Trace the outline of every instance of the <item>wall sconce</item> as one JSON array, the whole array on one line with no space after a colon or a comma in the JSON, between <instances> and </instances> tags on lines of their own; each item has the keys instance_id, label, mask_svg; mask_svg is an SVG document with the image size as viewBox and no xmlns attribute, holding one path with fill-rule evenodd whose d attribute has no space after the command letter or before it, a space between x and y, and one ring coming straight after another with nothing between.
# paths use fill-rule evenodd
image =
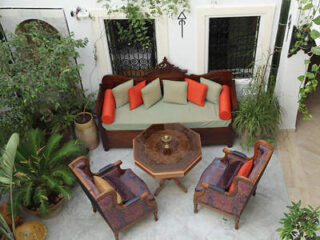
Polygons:
<instances>
[{"instance_id":1,"label":"wall sconce","mask_svg":"<svg viewBox=\"0 0 320 240\"><path fill-rule=\"evenodd\" d=\"M71 11L70 14L72 17L76 17L78 19L76 20L84 19L89 17L89 13L87 9L83 9L79 7L77 7L75 11Z\"/></svg>"}]
</instances>

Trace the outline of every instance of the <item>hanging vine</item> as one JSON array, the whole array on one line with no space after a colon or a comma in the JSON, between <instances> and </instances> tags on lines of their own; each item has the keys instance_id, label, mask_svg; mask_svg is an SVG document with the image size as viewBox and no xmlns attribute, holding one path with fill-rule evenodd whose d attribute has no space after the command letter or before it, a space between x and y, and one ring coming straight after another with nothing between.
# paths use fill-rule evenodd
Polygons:
<instances>
[{"instance_id":1,"label":"hanging vine","mask_svg":"<svg viewBox=\"0 0 320 240\"><path fill-rule=\"evenodd\" d=\"M152 40L148 35L148 29L147 24L151 23L153 18L156 18L165 15L172 17L176 16L181 11L190 12L190 7L189 0L123 0L119 1L115 0L98 0L98 2L102 2L107 11L109 15L116 14L124 14L128 20L129 25L125 27L118 22L117 23L117 29L120 37L119 41L128 43L129 44L137 45L146 48L150 46Z\"/></svg>"},{"instance_id":2,"label":"hanging vine","mask_svg":"<svg viewBox=\"0 0 320 240\"><path fill-rule=\"evenodd\" d=\"M300 50L304 51L309 55L310 59L315 55L320 56L320 47L316 45L314 40L320 38L320 32L312 28L316 25L320 26L320 17L319 13L320 9L320 0L315 4L313 0L298 0L298 8L300 11L297 28L294 37L295 42L290 50L290 54L293 54ZM300 82L299 97L298 101L299 105L299 110L304 116L303 120L308 120L312 118L312 116L309 111L305 103L306 98L313 92L317 89L318 83L317 77L320 73L320 64L313 64L310 68L309 65L312 62L308 59L304 62L306 70L304 74L299 76L298 79Z\"/></svg>"}]
</instances>

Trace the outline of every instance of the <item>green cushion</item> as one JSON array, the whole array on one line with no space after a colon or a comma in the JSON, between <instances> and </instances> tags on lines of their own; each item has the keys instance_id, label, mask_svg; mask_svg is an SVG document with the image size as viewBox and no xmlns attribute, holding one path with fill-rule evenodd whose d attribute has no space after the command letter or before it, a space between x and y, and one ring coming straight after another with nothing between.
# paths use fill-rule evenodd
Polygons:
<instances>
[{"instance_id":1,"label":"green cushion","mask_svg":"<svg viewBox=\"0 0 320 240\"><path fill-rule=\"evenodd\" d=\"M226 127L231 123L231 119L227 120L221 120L219 117L219 104L214 104L210 102L206 102L204 108L190 102L184 105L167 103L161 100L152 107L148 109L143 105L140 106L131 112L127 104L116 110L114 123L110 124L102 124L105 129L110 131L123 130L143 130L155 123L170 123L179 122L190 128L203 128Z\"/></svg>"},{"instance_id":2,"label":"green cushion","mask_svg":"<svg viewBox=\"0 0 320 240\"><path fill-rule=\"evenodd\" d=\"M164 98L163 96L164 101L170 103L183 104L187 104L187 93L188 83L185 81L177 81L163 80Z\"/></svg>"},{"instance_id":3,"label":"green cushion","mask_svg":"<svg viewBox=\"0 0 320 240\"><path fill-rule=\"evenodd\" d=\"M142 88L141 92L143 100L143 102L146 108L149 108L157 102L162 98L160 82L159 77L148 84L143 88Z\"/></svg>"},{"instance_id":4,"label":"green cushion","mask_svg":"<svg viewBox=\"0 0 320 240\"><path fill-rule=\"evenodd\" d=\"M207 91L206 100L211 102L214 103L219 103L219 98L222 87L221 85L215 82L201 77L200 80L201 83L206 85L208 86Z\"/></svg>"},{"instance_id":5,"label":"green cushion","mask_svg":"<svg viewBox=\"0 0 320 240\"><path fill-rule=\"evenodd\" d=\"M116 106L116 108L118 108L128 103L129 102L128 95L128 91L134 84L133 80L130 80L123 83L112 89L112 92L115 100Z\"/></svg>"}]
</instances>

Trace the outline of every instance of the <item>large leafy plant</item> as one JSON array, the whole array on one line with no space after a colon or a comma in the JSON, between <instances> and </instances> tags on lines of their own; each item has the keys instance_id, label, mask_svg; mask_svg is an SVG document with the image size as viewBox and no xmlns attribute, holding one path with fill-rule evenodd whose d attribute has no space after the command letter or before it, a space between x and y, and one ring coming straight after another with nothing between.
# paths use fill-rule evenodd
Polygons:
<instances>
[{"instance_id":1,"label":"large leafy plant","mask_svg":"<svg viewBox=\"0 0 320 240\"><path fill-rule=\"evenodd\" d=\"M122 26L120 23L117 24L118 32L120 36L120 41L141 46L146 47L150 46L151 40L148 34L148 29L147 24L151 22L151 19L164 15L168 15L170 17L176 16L179 11L189 12L190 10L189 0L168 0L164 1L154 0L121 0L119 5L119 1L111 0L98 0L98 2L103 2L107 10L108 14L122 13L126 16L129 22L129 26L127 27Z\"/></svg>"},{"instance_id":2,"label":"large leafy plant","mask_svg":"<svg viewBox=\"0 0 320 240\"><path fill-rule=\"evenodd\" d=\"M320 239L320 236L317 236L317 233L320 229L320 220L319 222L320 214L320 207L314 208L310 205L306 208L301 208L301 201L296 203L292 201L292 206L288 206L289 211L288 213L284 213L285 217L280 220L281 227L276 230L281 233L280 234L281 239L292 240L299 240L303 239L308 240L315 240Z\"/></svg>"},{"instance_id":3,"label":"large leafy plant","mask_svg":"<svg viewBox=\"0 0 320 240\"><path fill-rule=\"evenodd\" d=\"M3 154L0 160L0 179L1 189L4 190L9 190L9 195L11 206L11 215L12 227L12 231L1 214L0 215L0 231L4 236L5 234L6 239L13 240L15 239L15 221L13 211L13 179L14 165L17 148L17 147L19 143L19 136L17 133L13 133L15 134L12 134L6 146L5 147Z\"/></svg>"},{"instance_id":4,"label":"large leafy plant","mask_svg":"<svg viewBox=\"0 0 320 240\"><path fill-rule=\"evenodd\" d=\"M310 44L320 37L320 32L313 28L320 25L320 17L319 13L320 7L320 1L306 0L298 0L298 7L300 11L297 28L297 30L294 36L295 40L294 44L290 50L290 54L295 53L300 50L306 51L309 57L305 61L305 68L306 70L304 74L299 76L298 79L300 81L299 98L298 102L299 104L299 111L304 115L304 119L307 120L311 119L312 117L304 101L311 93L315 91L318 85L318 81L317 78L320 72L320 64L314 64L309 67L310 62L309 58L311 59L313 55L320 56L320 46L317 46Z\"/></svg>"},{"instance_id":5,"label":"large leafy plant","mask_svg":"<svg viewBox=\"0 0 320 240\"><path fill-rule=\"evenodd\" d=\"M14 180L16 187L14 197L14 205L16 209L20 203L21 204L30 209L39 209L41 213L48 213L50 204L53 204L61 198L62 196L69 199L71 195L71 191L70 187L74 182L74 177L67 165L72 158L83 152L83 148L78 141L72 140L61 146L60 142L62 138L62 135L57 133L52 135L46 142L45 132L38 129L33 129L28 132L26 137L19 146L16 157Z\"/></svg>"},{"instance_id":6,"label":"large leafy plant","mask_svg":"<svg viewBox=\"0 0 320 240\"><path fill-rule=\"evenodd\" d=\"M69 36L62 36L51 26L41 21L35 20L19 26L14 34L10 36L9 41L0 42L0 119L0 130L1 132L0 143L5 141L13 131L24 135L25 130L37 126L41 126L46 129L53 121L55 116L65 117L65 121L73 121L70 115L74 114L82 109L86 101L81 86L81 79L79 75L79 71L83 65L75 64L73 60L79 56L77 49L82 48L86 46L87 40L77 40L73 39L73 35Z\"/></svg>"},{"instance_id":7,"label":"large leafy plant","mask_svg":"<svg viewBox=\"0 0 320 240\"><path fill-rule=\"evenodd\" d=\"M239 103L239 110L234 113L235 115L233 126L240 138L241 146L249 148L259 139L264 139L271 143L274 142L281 122L281 111L279 102L277 96L266 90L265 77L267 66L257 67L257 71L249 85L244 89Z\"/></svg>"}]
</instances>

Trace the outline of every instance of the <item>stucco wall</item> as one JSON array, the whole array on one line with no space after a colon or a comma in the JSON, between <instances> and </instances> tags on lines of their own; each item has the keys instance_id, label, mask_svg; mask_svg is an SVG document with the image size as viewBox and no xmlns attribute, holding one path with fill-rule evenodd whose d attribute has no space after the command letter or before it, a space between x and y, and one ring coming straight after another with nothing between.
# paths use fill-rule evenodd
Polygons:
<instances>
[{"instance_id":1,"label":"stucco wall","mask_svg":"<svg viewBox=\"0 0 320 240\"><path fill-rule=\"evenodd\" d=\"M219 6L223 5L228 6L245 6L252 5L256 6L268 4L274 4L276 8L274 17L275 19L273 24L272 39L270 43L271 48L272 48L275 36L279 16L279 12L281 1L277 0L265 0L261 1L251 0L245 0L241 1L235 0L219 0L215 1L205 0L191 0L191 13L187 15L187 21L184 30L184 37L182 40L180 33L180 28L177 19L169 19L168 24L169 51L168 58L172 63L184 69L188 69L191 74L197 72L197 69L195 61L197 54L197 33L196 8L201 6L214 5ZM75 9L78 6L85 9L98 8L101 6L94 0L57 0L53 1L49 0L38 0L37 2L25 0L17 0L13 1L9 0L2 0L0 3L0 8L62 8L65 12L67 23L70 31L74 33L76 38L83 38L87 37L89 41L88 46L84 49L80 49L80 56L77 62L84 64L84 67L81 73L84 88L91 92L92 91L97 91L100 80L99 72L94 59L94 44L96 40L92 28L92 21L89 19L83 19L79 21L77 19L70 16L70 11Z\"/></svg>"}]
</instances>

